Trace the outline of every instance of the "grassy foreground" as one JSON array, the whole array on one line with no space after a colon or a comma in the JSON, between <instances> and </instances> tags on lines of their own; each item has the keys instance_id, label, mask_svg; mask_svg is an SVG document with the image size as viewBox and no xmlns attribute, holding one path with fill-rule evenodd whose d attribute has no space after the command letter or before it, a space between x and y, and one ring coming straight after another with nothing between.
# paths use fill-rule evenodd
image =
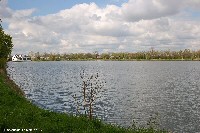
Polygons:
<instances>
[{"instance_id":1,"label":"grassy foreground","mask_svg":"<svg viewBox=\"0 0 200 133\"><path fill-rule=\"evenodd\" d=\"M82 133L80 132L89 133L112 133L116 132L121 133L148 133L163 132L161 131L157 131L151 128L148 129L144 128L127 129L103 123L98 120L90 120L84 117L79 116L72 116L67 114L61 113L52 112L47 110L43 110L29 102L23 95L24 95L20 88L15 85L13 81L9 80L4 70L0 69L0 132L10 131L12 129L18 129L21 133L24 129L34 132L40 132L51 133L59 133L63 132L72 133Z\"/></svg>"}]
</instances>

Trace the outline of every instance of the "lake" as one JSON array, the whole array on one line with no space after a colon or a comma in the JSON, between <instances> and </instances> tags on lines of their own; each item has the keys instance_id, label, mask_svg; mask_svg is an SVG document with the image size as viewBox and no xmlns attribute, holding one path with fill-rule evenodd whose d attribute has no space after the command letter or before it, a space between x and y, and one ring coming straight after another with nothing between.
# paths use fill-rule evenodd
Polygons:
<instances>
[{"instance_id":1,"label":"lake","mask_svg":"<svg viewBox=\"0 0 200 133\"><path fill-rule=\"evenodd\" d=\"M131 126L133 120L139 125L145 125L152 115L156 116L157 120L160 124L160 128L164 128L171 131L182 132L196 132L200 131L200 62L190 61L61 61L57 62L9 62L7 70L10 77L18 85L22 88L25 93L27 98L35 104L43 108L55 111L76 114L76 102L72 96L81 94L81 85L84 79L80 76L84 74L85 78L98 74L98 82L103 85L101 91L97 94L98 98L95 100L94 111L94 115L101 119L102 121L119 125L126 127Z\"/></svg>"}]
</instances>

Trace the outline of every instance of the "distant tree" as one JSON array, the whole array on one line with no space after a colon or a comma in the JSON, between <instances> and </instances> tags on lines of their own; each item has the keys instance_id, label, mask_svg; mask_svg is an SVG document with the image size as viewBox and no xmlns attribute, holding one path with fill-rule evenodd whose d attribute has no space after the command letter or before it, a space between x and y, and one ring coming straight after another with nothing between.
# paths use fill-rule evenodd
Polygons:
<instances>
[{"instance_id":1,"label":"distant tree","mask_svg":"<svg viewBox=\"0 0 200 133\"><path fill-rule=\"evenodd\" d=\"M44 60L48 60L49 54L45 52L45 53L43 54Z\"/></svg>"},{"instance_id":2,"label":"distant tree","mask_svg":"<svg viewBox=\"0 0 200 133\"><path fill-rule=\"evenodd\" d=\"M50 61L55 61L56 59L56 55L54 53L50 53L49 58Z\"/></svg>"},{"instance_id":3,"label":"distant tree","mask_svg":"<svg viewBox=\"0 0 200 133\"><path fill-rule=\"evenodd\" d=\"M5 66L5 65L7 61L8 56L11 54L13 46L12 39L12 37L10 35L6 34L5 33L1 25L1 21L2 22L0 18L0 68L6 67Z\"/></svg>"},{"instance_id":4,"label":"distant tree","mask_svg":"<svg viewBox=\"0 0 200 133\"><path fill-rule=\"evenodd\" d=\"M99 55L98 51L95 51L94 54L96 59L97 59Z\"/></svg>"},{"instance_id":5,"label":"distant tree","mask_svg":"<svg viewBox=\"0 0 200 133\"><path fill-rule=\"evenodd\" d=\"M110 59L110 54L108 53L102 53L101 56L102 59Z\"/></svg>"},{"instance_id":6,"label":"distant tree","mask_svg":"<svg viewBox=\"0 0 200 133\"><path fill-rule=\"evenodd\" d=\"M195 55L196 53L196 58L199 59L200 57L200 50L196 51Z\"/></svg>"},{"instance_id":7,"label":"distant tree","mask_svg":"<svg viewBox=\"0 0 200 133\"><path fill-rule=\"evenodd\" d=\"M69 60L69 54L65 54L67 53L63 54L63 59L65 60Z\"/></svg>"},{"instance_id":8,"label":"distant tree","mask_svg":"<svg viewBox=\"0 0 200 133\"><path fill-rule=\"evenodd\" d=\"M30 51L28 54L28 56L33 57L31 58L35 57L35 55L33 51Z\"/></svg>"},{"instance_id":9,"label":"distant tree","mask_svg":"<svg viewBox=\"0 0 200 133\"><path fill-rule=\"evenodd\" d=\"M94 57L94 55L90 53L86 53L85 56L86 59L93 59L97 57Z\"/></svg>"},{"instance_id":10,"label":"distant tree","mask_svg":"<svg viewBox=\"0 0 200 133\"><path fill-rule=\"evenodd\" d=\"M192 54L190 50L191 49L185 49L183 52L183 58L186 59L192 59Z\"/></svg>"},{"instance_id":11,"label":"distant tree","mask_svg":"<svg viewBox=\"0 0 200 133\"><path fill-rule=\"evenodd\" d=\"M35 54L35 58L36 60L40 60L40 56L41 57L39 52L36 52Z\"/></svg>"}]
</instances>

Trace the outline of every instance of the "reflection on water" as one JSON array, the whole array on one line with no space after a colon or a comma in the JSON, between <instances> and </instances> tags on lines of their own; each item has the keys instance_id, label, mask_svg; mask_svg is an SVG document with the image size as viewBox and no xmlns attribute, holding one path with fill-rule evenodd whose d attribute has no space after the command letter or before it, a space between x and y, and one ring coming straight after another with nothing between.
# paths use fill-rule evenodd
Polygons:
<instances>
[{"instance_id":1,"label":"reflection on water","mask_svg":"<svg viewBox=\"0 0 200 133\"><path fill-rule=\"evenodd\" d=\"M200 82L200 62L188 62L184 61L172 62L167 62L163 61L159 62L148 62L150 61L136 62L96 61L71 62L69 61L65 62L9 62L7 70L11 77L24 91L28 99L29 99L41 107L57 111L72 113L76 113L76 107L72 95L77 93L81 90L79 86L82 82L80 74L84 69L89 76L98 72L101 78L100 81L106 81L103 90L100 94L100 98L96 99L95 110L95 115L105 121L111 123L115 123L124 126L130 126L133 119L137 121L141 124L145 124L149 117L153 114L158 113L160 118L161 128L165 128L173 131L184 132L195 132L200 131Z\"/></svg>"}]
</instances>

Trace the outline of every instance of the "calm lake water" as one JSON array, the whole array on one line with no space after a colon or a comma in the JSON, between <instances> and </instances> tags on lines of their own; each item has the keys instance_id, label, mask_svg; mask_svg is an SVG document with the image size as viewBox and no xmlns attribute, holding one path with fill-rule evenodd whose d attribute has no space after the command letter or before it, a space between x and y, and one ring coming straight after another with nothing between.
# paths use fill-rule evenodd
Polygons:
<instances>
[{"instance_id":1,"label":"calm lake water","mask_svg":"<svg viewBox=\"0 0 200 133\"><path fill-rule=\"evenodd\" d=\"M112 123L124 126L126 127L131 125L134 119L139 125L146 125L151 115L158 114L157 119L160 123L160 127L173 131L182 132L196 132L200 131L200 62L174 61L152 61L125 61L121 62L113 61L92 61L72 62L68 61L64 62L60 61L61 62L9 62L7 70L10 77L12 79L22 88L28 98L34 103L43 108L50 109L55 111L72 113L76 113L76 106L75 101L72 96L75 94L80 94L81 89L80 85L83 81L80 75L84 70L86 75L85 77L98 73L99 77L99 82L103 83L102 91L98 93L99 98L96 99L94 112L97 117L108 123Z\"/></svg>"}]
</instances>

